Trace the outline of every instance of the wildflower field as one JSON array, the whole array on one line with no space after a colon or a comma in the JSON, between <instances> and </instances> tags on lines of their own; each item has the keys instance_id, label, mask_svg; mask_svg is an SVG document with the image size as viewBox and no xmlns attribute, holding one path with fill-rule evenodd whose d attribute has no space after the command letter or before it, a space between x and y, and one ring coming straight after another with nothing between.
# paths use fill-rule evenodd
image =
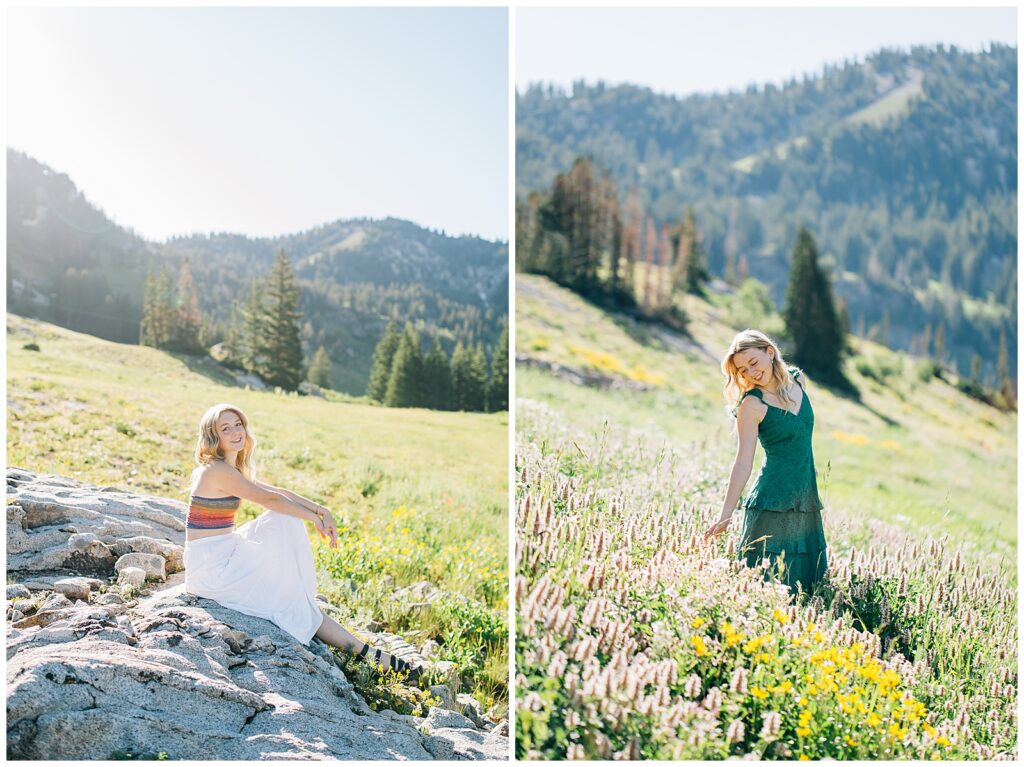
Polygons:
<instances>
[{"instance_id":1,"label":"wildflower field","mask_svg":"<svg viewBox=\"0 0 1024 767\"><path fill-rule=\"evenodd\" d=\"M732 337L726 304L687 307L707 313L691 339L660 337L609 316L542 281L531 278L517 300L519 351L539 353L532 338L546 337L542 352L565 365L574 364L570 346L602 347L629 371L641 367L664 375L666 383L637 391L581 387L538 370L517 371L516 500L516 751L524 759L634 758L643 759L1016 759L1017 635L1014 445L1016 418L984 411L933 384L894 381L886 391L866 387L862 404L837 403L811 383L816 416L815 454L821 470L830 566L824 587L804 603L736 559L736 527L709 545L701 541L724 497L736 439L714 425L725 417L718 397L717 337ZM945 432L949 425L899 416L901 406L923 395L927 414L941 397L967 440ZM989 507L1014 529L992 530L978 506ZM977 483L974 505L946 510L972 483ZM926 454L949 445L945 474ZM992 447L987 472L963 471L986 461L970 451ZM916 471L925 481L900 484ZM848 461L848 450L866 451Z\"/></svg>"},{"instance_id":2,"label":"wildflower field","mask_svg":"<svg viewBox=\"0 0 1024 767\"><path fill-rule=\"evenodd\" d=\"M463 692L473 693L487 711L498 713L508 705L508 605L507 414L465 414L376 407L328 392L328 399L251 391L240 387L212 360L169 354L149 348L117 344L9 314L7 318L7 465L186 501L198 420L208 406L225 400L245 410L256 436L258 478L321 502L334 512L339 528L339 549L329 549L307 524L318 572L318 587L343 625L362 626L399 635L418 647L432 640L438 646L435 659L453 661L460 668ZM235 522L239 525L263 512L263 508L245 502ZM39 351L22 348L34 342Z\"/></svg>"}]
</instances>

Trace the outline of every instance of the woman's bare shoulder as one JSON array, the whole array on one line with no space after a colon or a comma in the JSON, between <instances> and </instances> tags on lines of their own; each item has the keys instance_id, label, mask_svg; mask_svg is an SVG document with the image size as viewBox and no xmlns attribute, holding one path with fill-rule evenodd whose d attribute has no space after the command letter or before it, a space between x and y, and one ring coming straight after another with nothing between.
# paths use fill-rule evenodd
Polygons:
<instances>
[{"instance_id":1,"label":"woman's bare shoulder","mask_svg":"<svg viewBox=\"0 0 1024 767\"><path fill-rule=\"evenodd\" d=\"M754 414L756 422L760 422L767 411L767 406L760 397L752 394L749 396L744 396L738 406L737 411L738 419L748 413Z\"/></svg>"},{"instance_id":2,"label":"woman's bare shoulder","mask_svg":"<svg viewBox=\"0 0 1024 767\"><path fill-rule=\"evenodd\" d=\"M211 461L213 462L198 467L194 472L191 492L195 495L213 497L218 493L224 492L220 486L222 479L230 476L230 472L237 472L237 470L221 461Z\"/></svg>"}]
</instances>

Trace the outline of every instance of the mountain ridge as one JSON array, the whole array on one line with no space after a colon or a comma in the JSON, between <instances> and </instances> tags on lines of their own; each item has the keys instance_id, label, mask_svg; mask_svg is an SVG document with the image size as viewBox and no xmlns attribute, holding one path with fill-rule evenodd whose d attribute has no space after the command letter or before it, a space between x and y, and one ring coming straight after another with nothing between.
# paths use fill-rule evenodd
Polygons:
<instances>
[{"instance_id":1,"label":"mountain ridge","mask_svg":"<svg viewBox=\"0 0 1024 767\"><path fill-rule=\"evenodd\" d=\"M225 337L233 303L245 292L250 278L265 275L278 248L283 248L292 261L301 292L302 340L307 359L322 344L331 356L335 387L350 394L364 393L373 349L389 320L414 323L425 335L438 335L449 352L455 343L495 345L508 312L508 244L471 235L451 236L396 217L340 219L301 231L269 238L224 232L177 235L162 243L149 241L114 221L79 190L69 176L8 147L8 293L10 310L122 343L137 340L145 278L149 270L168 267L175 279L182 260L188 257L197 288L200 308L210 324L207 339L211 345Z\"/></svg>"},{"instance_id":2,"label":"mountain ridge","mask_svg":"<svg viewBox=\"0 0 1024 767\"><path fill-rule=\"evenodd\" d=\"M641 86L575 83L572 92L535 84L517 94L517 199L549 189L556 174L568 170L577 156L588 156L608 171L623 197L633 188L655 222L673 224L693 205L712 274L738 280L750 275L767 284L777 305L782 303L795 231L809 224L819 244L823 263L834 272L836 290L847 302L854 331L920 354L938 327L944 325L946 362L961 372L970 370L975 352L981 353L983 378L995 381L1000 332L1007 336L1011 372L1016 370L1016 48L994 45L981 54L941 46L879 51L860 63L826 66L818 76L713 95L665 96ZM984 303L986 320L979 320L972 304ZM927 287L934 283L943 287L938 295Z\"/></svg>"}]
</instances>

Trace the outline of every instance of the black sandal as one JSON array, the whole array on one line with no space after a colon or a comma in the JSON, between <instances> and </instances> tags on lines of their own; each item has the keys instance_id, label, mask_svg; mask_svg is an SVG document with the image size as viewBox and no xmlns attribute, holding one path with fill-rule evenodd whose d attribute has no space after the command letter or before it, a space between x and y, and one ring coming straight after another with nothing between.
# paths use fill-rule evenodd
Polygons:
<instances>
[{"instance_id":1,"label":"black sandal","mask_svg":"<svg viewBox=\"0 0 1024 767\"><path fill-rule=\"evenodd\" d=\"M370 645L364 642L362 649L357 653L358 657L372 662L375 667L383 667L398 673L406 674L408 682L414 682L418 680L420 675L420 669L394 654L388 653L378 648L372 648L374 652L368 653L371 649Z\"/></svg>"}]
</instances>

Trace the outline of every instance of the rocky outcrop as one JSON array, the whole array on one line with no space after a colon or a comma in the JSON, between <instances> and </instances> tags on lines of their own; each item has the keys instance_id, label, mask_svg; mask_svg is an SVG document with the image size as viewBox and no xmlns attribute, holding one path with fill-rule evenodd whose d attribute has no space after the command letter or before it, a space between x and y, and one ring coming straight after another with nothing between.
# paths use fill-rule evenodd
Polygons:
<instances>
[{"instance_id":1,"label":"rocky outcrop","mask_svg":"<svg viewBox=\"0 0 1024 767\"><path fill-rule=\"evenodd\" d=\"M508 759L508 722L490 722L466 696L457 696L451 711L435 705L424 718L371 709L345 676L340 658L317 638L305 647L271 622L233 611L183 592L183 586L149 581L146 587L161 589L134 599L133 591L117 592L114 565L120 558L133 553L161 556L171 573L174 548L183 542L183 532L165 520L183 519L184 505L13 470L8 475L8 541L16 540L23 583L8 585L7 662L8 759L108 759L116 753L166 753L172 759ZM76 573L63 553L71 548L71 537L87 534L94 553L100 544L112 553L106 571L99 571L100 556L89 557L88 578ZM380 634L383 642L410 655L399 637ZM43 549L35 559L25 541L38 541ZM139 537L161 543L135 549ZM156 522L141 529L137 523L150 517Z\"/></svg>"},{"instance_id":2,"label":"rocky outcrop","mask_svg":"<svg viewBox=\"0 0 1024 767\"><path fill-rule=\"evenodd\" d=\"M111 573L120 557L133 553L158 555L164 560L166 573L181 572L185 525L185 504L179 501L124 492L118 488L89 486L64 477L37 474L11 467L7 472L7 571L17 575L75 573L105 577Z\"/></svg>"}]
</instances>

